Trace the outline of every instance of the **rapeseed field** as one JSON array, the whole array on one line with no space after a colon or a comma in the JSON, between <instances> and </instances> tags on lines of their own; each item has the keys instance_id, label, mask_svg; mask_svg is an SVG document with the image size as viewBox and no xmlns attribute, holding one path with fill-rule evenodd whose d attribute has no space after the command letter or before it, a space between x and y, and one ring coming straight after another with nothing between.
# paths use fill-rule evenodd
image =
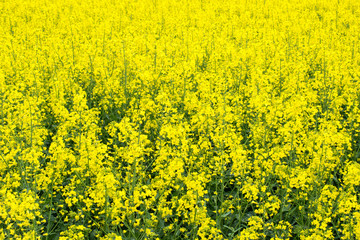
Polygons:
<instances>
[{"instance_id":1,"label":"rapeseed field","mask_svg":"<svg viewBox=\"0 0 360 240\"><path fill-rule=\"evenodd\" d=\"M232 239L236 240L323 239L360 239L360 2L356 0L55 0L1 0L0 8L0 239L70 239L141 239Z\"/></svg>"}]
</instances>

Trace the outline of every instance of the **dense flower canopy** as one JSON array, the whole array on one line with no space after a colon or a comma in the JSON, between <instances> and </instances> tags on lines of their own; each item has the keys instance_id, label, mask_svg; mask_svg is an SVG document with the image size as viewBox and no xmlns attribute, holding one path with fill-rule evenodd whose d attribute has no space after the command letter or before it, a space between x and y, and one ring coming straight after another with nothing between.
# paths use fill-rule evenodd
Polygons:
<instances>
[{"instance_id":1,"label":"dense flower canopy","mask_svg":"<svg viewBox=\"0 0 360 240\"><path fill-rule=\"evenodd\" d=\"M0 239L264 239L360 239L360 2L356 0L132 0L117 1L113 0L13 0L0 3L0 199Z\"/></svg>"}]
</instances>

